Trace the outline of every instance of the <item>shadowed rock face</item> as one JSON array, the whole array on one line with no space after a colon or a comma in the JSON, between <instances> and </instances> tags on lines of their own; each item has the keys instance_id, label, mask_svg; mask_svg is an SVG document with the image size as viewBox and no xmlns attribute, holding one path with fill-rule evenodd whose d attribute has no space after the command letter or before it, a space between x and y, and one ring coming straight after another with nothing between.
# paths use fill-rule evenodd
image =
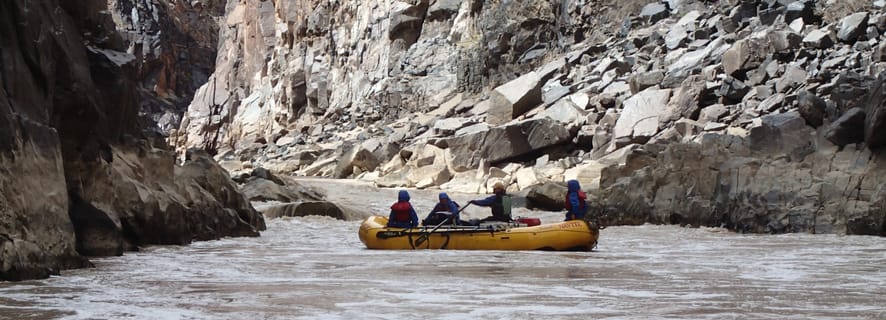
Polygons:
<instances>
[{"instance_id":1,"label":"shadowed rock face","mask_svg":"<svg viewBox=\"0 0 886 320\"><path fill-rule=\"evenodd\" d=\"M205 83L207 78L214 68L218 40L219 18L223 16L226 0L176 1L92 0L96 5L86 6L71 2L61 3L72 15L79 29L91 31L83 37L100 47L115 47L131 56L138 61L134 68L135 76L132 80L139 98L139 110L145 129L153 129L165 135L171 130L176 129L197 88ZM94 7L106 6L106 11L95 12ZM95 25L104 26L96 31Z\"/></svg>"},{"instance_id":2,"label":"shadowed rock face","mask_svg":"<svg viewBox=\"0 0 886 320\"><path fill-rule=\"evenodd\" d=\"M0 6L0 48L4 48L0 57L0 128L0 171L0 239L0 279L11 280L46 277L64 268L81 267L89 263L75 251L74 226L68 217L69 205L64 167L64 157L59 131L54 125L55 115L69 112L81 103L83 115L95 115L95 109L91 108L86 93L92 88L85 49L75 39L68 39L51 30L73 30L70 20L47 2L27 4L23 1L4 1ZM67 137L73 140L82 140L82 134ZM30 39L45 39L41 42L34 42ZM82 64L78 67L73 61L78 61Z\"/></svg>"},{"instance_id":3,"label":"shadowed rock face","mask_svg":"<svg viewBox=\"0 0 886 320\"><path fill-rule=\"evenodd\" d=\"M872 90L867 100L866 111L867 116L864 126L864 136L865 140L869 146L877 148L883 148L886 144L886 99L883 98L886 96L886 74L881 73L877 80L872 87Z\"/></svg>"},{"instance_id":4,"label":"shadowed rock face","mask_svg":"<svg viewBox=\"0 0 886 320\"><path fill-rule=\"evenodd\" d=\"M182 166L176 165L174 154L163 141L145 132L137 117L142 98L140 72L149 69L150 60L138 59L107 14L118 2L88 1L81 3L50 1L14 1L0 2L0 143L0 272L0 279L13 280L45 277L62 269L89 266L84 255L117 255L145 244L186 244L193 240L213 239L224 236L256 236L264 227L263 219L240 193L225 171L207 156L193 155Z\"/></svg>"}]
</instances>

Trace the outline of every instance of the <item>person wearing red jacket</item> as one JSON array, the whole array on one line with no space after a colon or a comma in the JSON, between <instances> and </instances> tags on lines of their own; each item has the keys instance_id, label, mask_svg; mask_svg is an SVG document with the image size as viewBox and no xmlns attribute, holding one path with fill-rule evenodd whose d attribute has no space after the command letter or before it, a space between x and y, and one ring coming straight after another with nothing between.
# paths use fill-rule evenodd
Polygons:
<instances>
[{"instance_id":1,"label":"person wearing red jacket","mask_svg":"<svg viewBox=\"0 0 886 320\"><path fill-rule=\"evenodd\" d=\"M406 190L400 190L398 196L398 201L392 205L387 226L389 227L408 228L417 227L419 220L416 212L409 201L410 197Z\"/></svg>"}]
</instances>

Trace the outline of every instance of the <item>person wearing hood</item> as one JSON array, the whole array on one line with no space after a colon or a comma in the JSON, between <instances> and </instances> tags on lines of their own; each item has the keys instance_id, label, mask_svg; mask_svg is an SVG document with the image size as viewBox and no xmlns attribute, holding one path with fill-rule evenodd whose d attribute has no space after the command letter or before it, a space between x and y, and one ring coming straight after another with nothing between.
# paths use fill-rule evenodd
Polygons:
<instances>
[{"instance_id":1,"label":"person wearing hood","mask_svg":"<svg viewBox=\"0 0 886 320\"><path fill-rule=\"evenodd\" d=\"M439 194L439 201L423 221L423 225L427 226L430 225L437 225L448 221L456 225L460 224L459 215L459 205L450 199L448 195L444 192Z\"/></svg>"},{"instance_id":2,"label":"person wearing hood","mask_svg":"<svg viewBox=\"0 0 886 320\"><path fill-rule=\"evenodd\" d=\"M505 187L501 182L497 182L493 187L493 195L484 199L471 200L468 204L473 204L485 207L490 207L492 216L483 219L479 222L497 221L504 222L511 222L511 198L504 192L506 191Z\"/></svg>"},{"instance_id":3,"label":"person wearing hood","mask_svg":"<svg viewBox=\"0 0 886 320\"><path fill-rule=\"evenodd\" d=\"M400 190L398 196L398 201L392 205L387 226L389 227L408 228L418 227L418 217L414 209L409 201L410 197L406 190Z\"/></svg>"},{"instance_id":4,"label":"person wearing hood","mask_svg":"<svg viewBox=\"0 0 886 320\"><path fill-rule=\"evenodd\" d=\"M565 198L565 206L567 211L565 221L585 219L584 218L587 212L586 195L581 189L579 182L576 180L569 180L567 183L567 192Z\"/></svg>"}]
</instances>

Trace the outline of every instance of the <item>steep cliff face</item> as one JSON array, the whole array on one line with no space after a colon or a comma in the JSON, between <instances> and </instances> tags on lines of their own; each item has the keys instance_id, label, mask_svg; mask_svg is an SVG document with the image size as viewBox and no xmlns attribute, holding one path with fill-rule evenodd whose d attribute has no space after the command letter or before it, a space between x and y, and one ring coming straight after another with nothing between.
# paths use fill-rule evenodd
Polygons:
<instances>
[{"instance_id":1,"label":"steep cliff face","mask_svg":"<svg viewBox=\"0 0 886 320\"><path fill-rule=\"evenodd\" d=\"M88 12L89 6L71 9L82 11L80 17L85 17L79 29L90 31L85 36L90 42L119 48L136 59L135 83L140 101L140 115L145 118L145 127L155 122L161 134L166 134L178 126L197 88L205 83L214 66L218 41L219 22L224 14L225 1L217 0L181 1L130 0L102 0L95 3L108 7L103 13ZM98 30L91 30L95 24L107 26Z\"/></svg>"},{"instance_id":2,"label":"steep cliff face","mask_svg":"<svg viewBox=\"0 0 886 320\"><path fill-rule=\"evenodd\" d=\"M177 145L204 148L213 152L250 155L283 137L305 144L342 140L343 132L374 125L380 127L414 112L425 112L447 101L456 93L480 93L541 65L545 60L590 37L606 37L600 30L590 30L596 26L607 26L613 22L594 15L612 7L626 13L639 7L633 1L620 6L605 6L616 1L426 1L251 1L229 1L222 32L216 71L198 92L182 124ZM623 14L605 16L619 22Z\"/></svg>"},{"instance_id":3,"label":"steep cliff face","mask_svg":"<svg viewBox=\"0 0 886 320\"><path fill-rule=\"evenodd\" d=\"M47 3L28 3L5 0L0 6L3 24L0 30L0 47L2 51L0 77L3 89L0 93L0 129L3 173L0 177L0 204L0 253L2 260L0 267L0 280L45 277L61 268L83 266L88 263L75 250L75 237L73 225L68 217L69 205L65 180L64 161L59 132L54 126L56 110L60 114L72 109L86 97L91 96L92 83L88 68L72 63L86 61L86 53L80 44L53 30L74 30L70 19ZM83 115L93 110L84 108Z\"/></svg>"},{"instance_id":4,"label":"steep cliff face","mask_svg":"<svg viewBox=\"0 0 886 320\"><path fill-rule=\"evenodd\" d=\"M186 244L195 239L211 239L228 235L256 235L264 226L263 220L237 191L232 181L213 161L196 153L184 166L176 166L173 153L161 138L145 134L138 120L140 102L139 71L145 69L135 55L126 52L126 43L117 33L106 2L5 1L0 4L0 122L0 223L0 279L12 280L45 277L62 269L89 265L84 255L120 254L139 245L162 243Z\"/></svg>"},{"instance_id":5,"label":"steep cliff face","mask_svg":"<svg viewBox=\"0 0 886 320\"><path fill-rule=\"evenodd\" d=\"M349 177L374 181L380 186L432 187L465 192L484 192L496 181L506 181L513 192L577 177L595 195L594 205L622 224L650 222L721 226L752 232L789 232L808 231L886 235L884 182L869 177L882 171L882 83L874 80L884 71L886 16L880 3L864 1L692 1L460 1L296 2L243 0L228 3L216 71L198 92L173 140L179 148L200 147L214 154L233 173L252 167L264 167L283 174Z\"/></svg>"}]
</instances>

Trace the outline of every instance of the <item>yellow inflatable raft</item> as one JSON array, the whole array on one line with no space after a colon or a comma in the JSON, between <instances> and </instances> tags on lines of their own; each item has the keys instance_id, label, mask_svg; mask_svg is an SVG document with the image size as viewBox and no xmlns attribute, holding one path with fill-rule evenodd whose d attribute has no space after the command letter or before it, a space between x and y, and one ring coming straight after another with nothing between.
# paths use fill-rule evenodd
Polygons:
<instances>
[{"instance_id":1,"label":"yellow inflatable raft","mask_svg":"<svg viewBox=\"0 0 886 320\"><path fill-rule=\"evenodd\" d=\"M359 239L370 249L445 249L468 250L545 250L568 251L591 251L596 245L600 230L589 222L577 220L527 227L512 223L505 223L475 226L454 226L440 227L435 230L433 225L408 229L386 227L388 219L382 216L371 216L364 221L359 230Z\"/></svg>"}]
</instances>

